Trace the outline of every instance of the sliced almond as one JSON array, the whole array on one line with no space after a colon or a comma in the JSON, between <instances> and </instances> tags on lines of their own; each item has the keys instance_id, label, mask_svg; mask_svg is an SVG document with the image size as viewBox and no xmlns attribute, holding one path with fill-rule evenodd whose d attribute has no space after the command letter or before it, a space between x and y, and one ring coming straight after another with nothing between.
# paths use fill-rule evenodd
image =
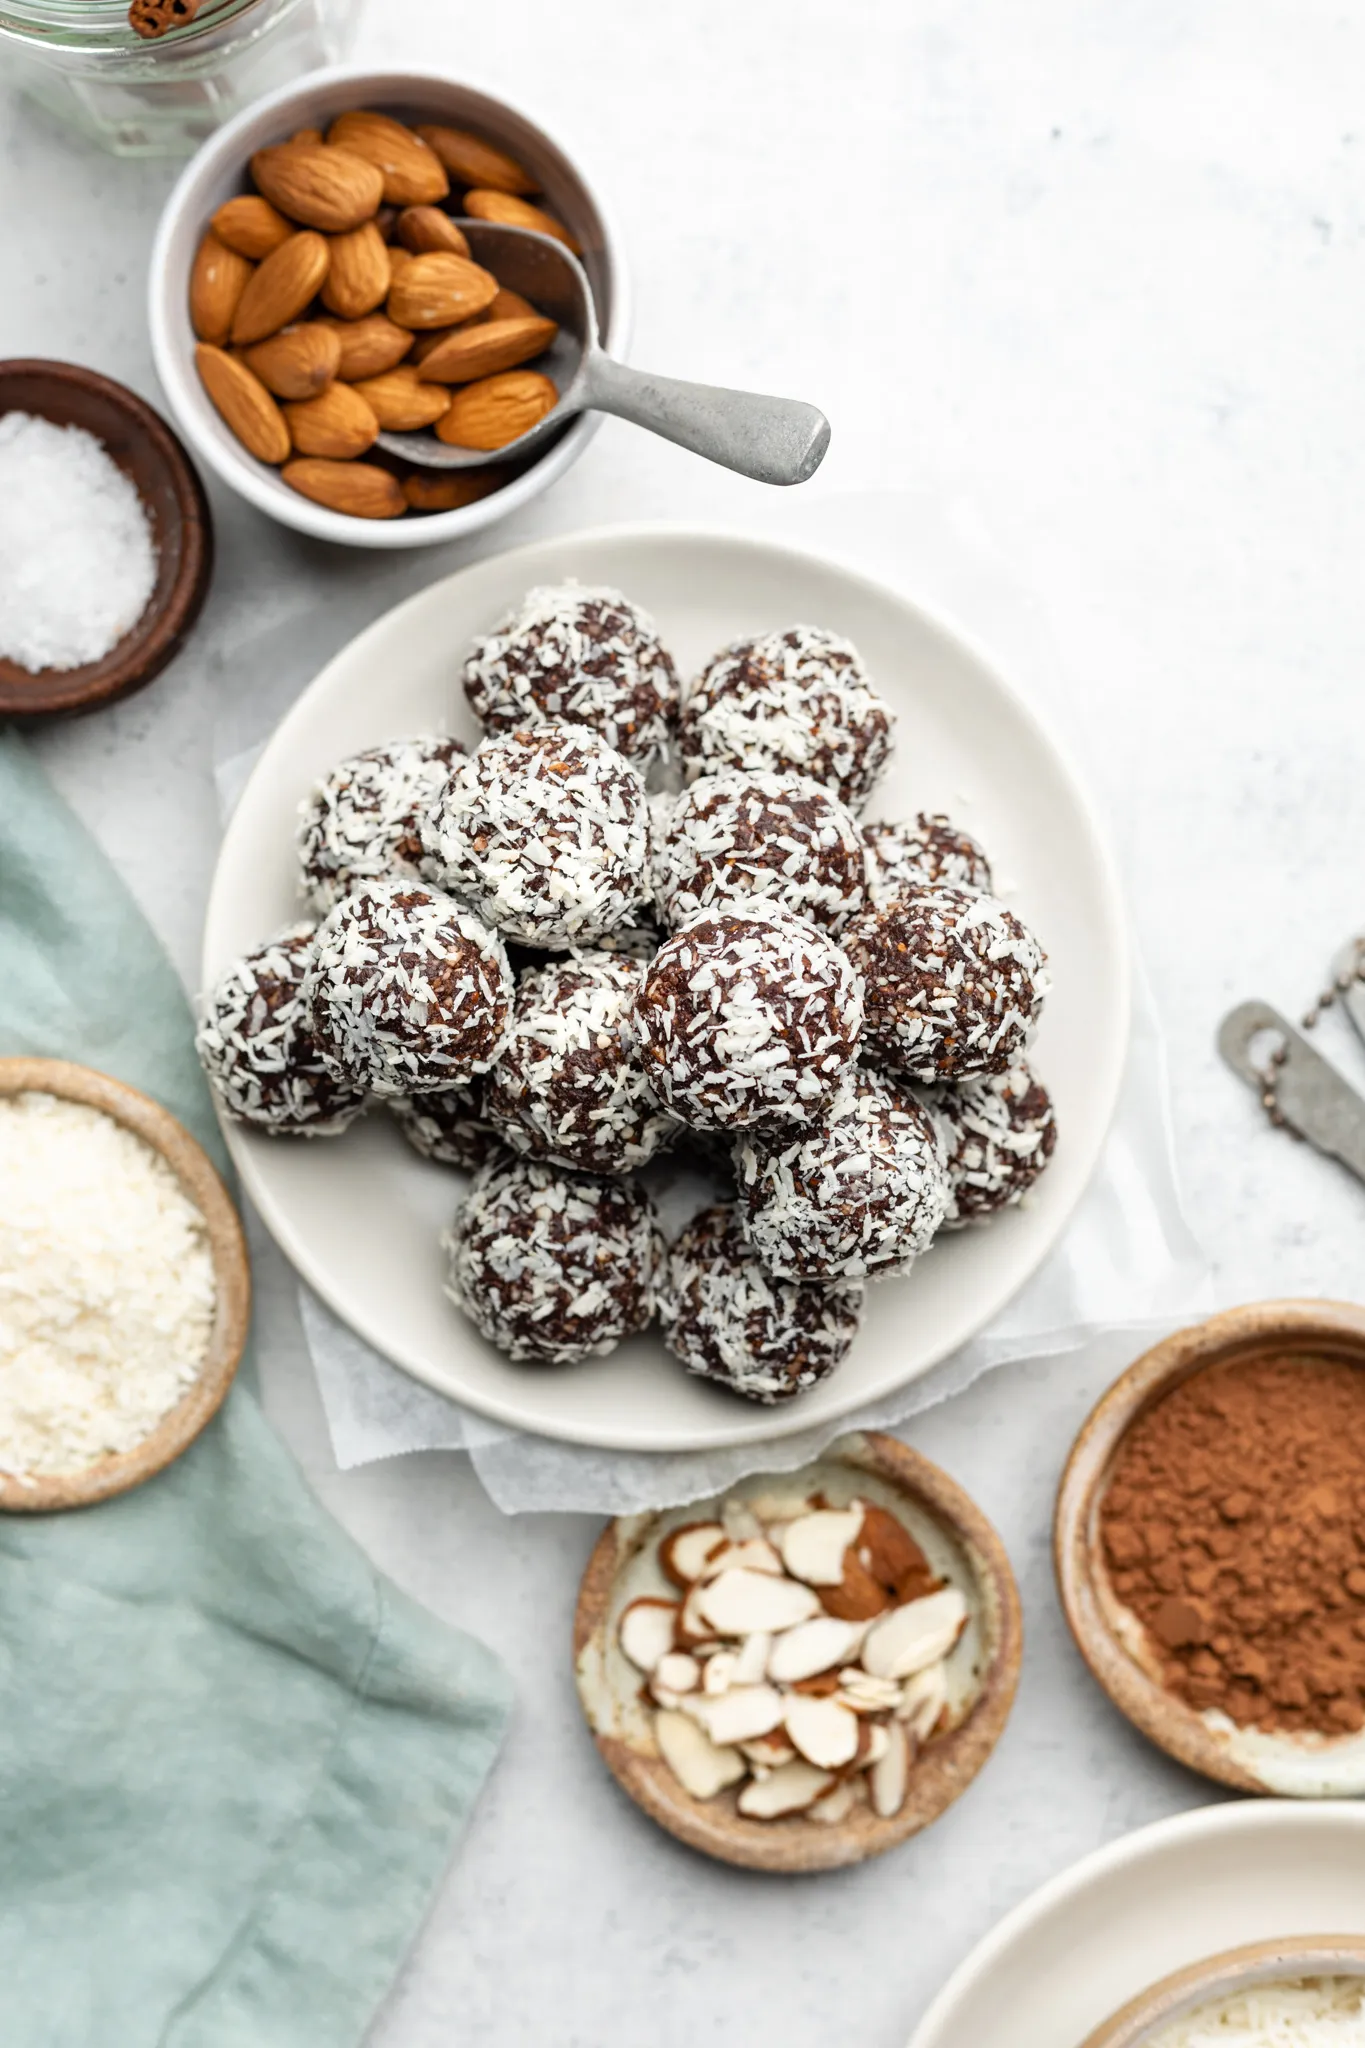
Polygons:
<instances>
[{"instance_id":1,"label":"sliced almond","mask_svg":"<svg viewBox=\"0 0 1365 2048\"><path fill-rule=\"evenodd\" d=\"M895 1710L896 1718L904 1722L913 1736L920 1742L926 1741L937 1727L948 1704L947 1673L942 1662L937 1662L922 1669L904 1682Z\"/></svg>"},{"instance_id":2,"label":"sliced almond","mask_svg":"<svg viewBox=\"0 0 1365 2048\"><path fill-rule=\"evenodd\" d=\"M839 1618L849 1620L868 1620L888 1611L894 1603L892 1594L876 1580L862 1563L855 1549L850 1548L844 1559L843 1577L838 1584L820 1587L822 1603L827 1612Z\"/></svg>"},{"instance_id":3,"label":"sliced almond","mask_svg":"<svg viewBox=\"0 0 1365 2048\"><path fill-rule=\"evenodd\" d=\"M417 254L446 250L466 258L470 257L470 248L466 237L449 215L436 205L424 204L405 207L397 216L395 231L399 241L410 253Z\"/></svg>"},{"instance_id":4,"label":"sliced almond","mask_svg":"<svg viewBox=\"0 0 1365 2048\"><path fill-rule=\"evenodd\" d=\"M768 1676L776 1682L793 1683L843 1664L856 1652L863 1633L862 1625L826 1616L816 1617L778 1635L774 1640L768 1661Z\"/></svg>"},{"instance_id":5,"label":"sliced almond","mask_svg":"<svg viewBox=\"0 0 1365 2048\"><path fill-rule=\"evenodd\" d=\"M539 188L517 160L501 149L470 132L443 124L418 124L416 131L435 153L454 182L460 185L496 189L515 195L531 194Z\"/></svg>"},{"instance_id":6,"label":"sliced almond","mask_svg":"<svg viewBox=\"0 0 1365 2048\"><path fill-rule=\"evenodd\" d=\"M779 1728L768 1734L740 1744L741 1750L758 1771L768 1771L779 1768L797 1757L797 1751Z\"/></svg>"},{"instance_id":7,"label":"sliced almond","mask_svg":"<svg viewBox=\"0 0 1365 2048\"><path fill-rule=\"evenodd\" d=\"M292 236L258 265L242 292L233 317L231 339L242 347L263 339L296 320L314 298L327 273L330 246L321 234L304 230Z\"/></svg>"},{"instance_id":8,"label":"sliced almond","mask_svg":"<svg viewBox=\"0 0 1365 2048\"><path fill-rule=\"evenodd\" d=\"M749 1502L739 1498L725 1500L721 1512L721 1520L725 1534L731 1542L737 1543L763 1537L765 1533L762 1521ZM499 299L509 299L517 296L500 289ZM496 311L494 317L504 317Z\"/></svg>"},{"instance_id":9,"label":"sliced almond","mask_svg":"<svg viewBox=\"0 0 1365 2048\"><path fill-rule=\"evenodd\" d=\"M700 1800L708 1800L747 1775L746 1759L736 1749L716 1746L691 1715L673 1709L659 1710L654 1719L655 1739L664 1762L686 1792Z\"/></svg>"},{"instance_id":10,"label":"sliced almond","mask_svg":"<svg viewBox=\"0 0 1365 2048\"><path fill-rule=\"evenodd\" d=\"M687 1653L669 1649L659 1660L653 1669L652 1682L654 1686L664 1688L676 1696L686 1695L696 1689L700 1682L702 1668L698 1660Z\"/></svg>"},{"instance_id":11,"label":"sliced almond","mask_svg":"<svg viewBox=\"0 0 1365 2048\"><path fill-rule=\"evenodd\" d=\"M896 1604L905 1604L937 1590L942 1582L937 1578L920 1546L894 1514L879 1505L867 1504L864 1510L864 1518L857 1545L858 1558L874 1579L892 1593Z\"/></svg>"},{"instance_id":12,"label":"sliced almond","mask_svg":"<svg viewBox=\"0 0 1365 2048\"><path fill-rule=\"evenodd\" d=\"M889 1819L899 1813L904 1802L908 1783L911 1750L904 1726L894 1720L887 1729L888 1741L886 1751L867 1773L873 1810L880 1818Z\"/></svg>"},{"instance_id":13,"label":"sliced almond","mask_svg":"<svg viewBox=\"0 0 1365 2048\"><path fill-rule=\"evenodd\" d=\"M787 1698L783 1720L787 1734L794 1745L810 1762L824 1769L835 1770L853 1761L859 1751L859 1719L835 1699L796 1695Z\"/></svg>"},{"instance_id":14,"label":"sliced almond","mask_svg":"<svg viewBox=\"0 0 1365 2048\"><path fill-rule=\"evenodd\" d=\"M860 1754L858 1760L860 1766L875 1767L886 1755L890 1745L890 1737L887 1724L880 1722L867 1722L862 1724L864 1740L860 1745Z\"/></svg>"},{"instance_id":15,"label":"sliced almond","mask_svg":"<svg viewBox=\"0 0 1365 2048\"><path fill-rule=\"evenodd\" d=\"M810 1808L810 1817L825 1824L836 1825L846 1820L858 1801L858 1785L856 1779L848 1778L835 1783L829 1791L813 1802Z\"/></svg>"},{"instance_id":16,"label":"sliced almond","mask_svg":"<svg viewBox=\"0 0 1365 2048\"><path fill-rule=\"evenodd\" d=\"M782 1561L773 1547L760 1537L736 1543L732 1542L712 1553L703 1566L701 1578L707 1580L717 1577L723 1571L731 1569L746 1569L779 1577L783 1575Z\"/></svg>"},{"instance_id":17,"label":"sliced almond","mask_svg":"<svg viewBox=\"0 0 1365 2048\"><path fill-rule=\"evenodd\" d=\"M831 1773L798 1759L769 1772L763 1779L754 1779L741 1790L737 1801L738 1811L748 1817L759 1819L773 1819L807 1810L834 1782Z\"/></svg>"},{"instance_id":18,"label":"sliced almond","mask_svg":"<svg viewBox=\"0 0 1365 2048\"><path fill-rule=\"evenodd\" d=\"M696 1652L713 1640L715 1632L700 1608L700 1588L691 1588L679 1608L674 1642L678 1648Z\"/></svg>"},{"instance_id":19,"label":"sliced almond","mask_svg":"<svg viewBox=\"0 0 1365 2048\"><path fill-rule=\"evenodd\" d=\"M898 1709L903 1689L898 1681L870 1677L857 1666L842 1669L839 1674L840 1697L853 1711L861 1713L883 1713Z\"/></svg>"},{"instance_id":20,"label":"sliced almond","mask_svg":"<svg viewBox=\"0 0 1365 2048\"><path fill-rule=\"evenodd\" d=\"M579 244L565 224L541 208L529 204L522 198L490 189L472 189L465 192L463 212L471 218L533 230L558 240L576 254L581 253Z\"/></svg>"},{"instance_id":21,"label":"sliced almond","mask_svg":"<svg viewBox=\"0 0 1365 2048\"><path fill-rule=\"evenodd\" d=\"M702 1688L707 1697L716 1697L726 1692L737 1680L738 1659L734 1652L720 1651L705 1661L702 1680Z\"/></svg>"},{"instance_id":22,"label":"sliced almond","mask_svg":"<svg viewBox=\"0 0 1365 2048\"><path fill-rule=\"evenodd\" d=\"M733 1687L716 1698L694 1693L686 1701L687 1710L699 1721L713 1741L722 1745L751 1741L782 1725L786 1702L774 1687L761 1686Z\"/></svg>"},{"instance_id":23,"label":"sliced almond","mask_svg":"<svg viewBox=\"0 0 1365 2048\"><path fill-rule=\"evenodd\" d=\"M697 1589L697 1606L714 1633L726 1636L743 1636L758 1632L777 1632L809 1619L819 1612L819 1597L807 1587L788 1579L746 1569L727 1570Z\"/></svg>"},{"instance_id":24,"label":"sliced almond","mask_svg":"<svg viewBox=\"0 0 1365 2048\"><path fill-rule=\"evenodd\" d=\"M191 270L189 293L191 324L197 339L214 345L221 345L227 341L239 302L253 273L253 263L210 231L200 242Z\"/></svg>"},{"instance_id":25,"label":"sliced almond","mask_svg":"<svg viewBox=\"0 0 1365 2048\"><path fill-rule=\"evenodd\" d=\"M200 343L195 350L196 367L210 399L232 433L252 455L269 464L284 464L291 450L287 425L272 395L246 365L217 347Z\"/></svg>"},{"instance_id":26,"label":"sliced almond","mask_svg":"<svg viewBox=\"0 0 1365 2048\"><path fill-rule=\"evenodd\" d=\"M767 1675L768 1661L772 1639L768 1633L759 1631L745 1637L736 1656L734 1682L740 1684L754 1684L762 1682Z\"/></svg>"},{"instance_id":27,"label":"sliced almond","mask_svg":"<svg viewBox=\"0 0 1365 2048\"><path fill-rule=\"evenodd\" d=\"M673 1530L660 1544L658 1554L659 1564L665 1576L684 1590L700 1579L707 1559L725 1540L725 1532L718 1522L699 1522L683 1525Z\"/></svg>"},{"instance_id":28,"label":"sliced almond","mask_svg":"<svg viewBox=\"0 0 1365 2048\"><path fill-rule=\"evenodd\" d=\"M383 178L383 200L401 206L429 203L443 198L449 191L449 179L439 157L417 132L386 115L369 110L355 110L342 113L333 122L326 137L329 144L352 152L378 167Z\"/></svg>"},{"instance_id":29,"label":"sliced almond","mask_svg":"<svg viewBox=\"0 0 1365 2048\"><path fill-rule=\"evenodd\" d=\"M618 1624L618 1639L624 1655L640 1671L650 1675L673 1648L678 1602L649 1597L633 1600L624 1610Z\"/></svg>"},{"instance_id":30,"label":"sliced almond","mask_svg":"<svg viewBox=\"0 0 1365 2048\"><path fill-rule=\"evenodd\" d=\"M966 1601L958 1588L950 1587L895 1609L872 1625L865 1639L860 1660L870 1676L904 1679L946 1656L962 1631L968 1613Z\"/></svg>"},{"instance_id":31,"label":"sliced almond","mask_svg":"<svg viewBox=\"0 0 1365 2048\"><path fill-rule=\"evenodd\" d=\"M837 1586L843 1580L845 1552L856 1542L862 1524L863 1512L860 1503L846 1510L820 1510L800 1516L787 1525L782 1537L781 1552L784 1565L792 1576L810 1585Z\"/></svg>"},{"instance_id":32,"label":"sliced almond","mask_svg":"<svg viewBox=\"0 0 1365 2048\"><path fill-rule=\"evenodd\" d=\"M212 215L211 226L218 239L236 252L254 262L262 259L289 238L295 231L294 225L263 197L258 194L243 194L224 202Z\"/></svg>"}]
</instances>

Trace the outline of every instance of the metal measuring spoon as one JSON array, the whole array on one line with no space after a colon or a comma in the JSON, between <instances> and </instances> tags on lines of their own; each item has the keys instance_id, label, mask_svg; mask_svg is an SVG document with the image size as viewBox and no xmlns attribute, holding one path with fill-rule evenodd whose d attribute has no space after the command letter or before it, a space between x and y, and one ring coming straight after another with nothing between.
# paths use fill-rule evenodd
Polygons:
<instances>
[{"instance_id":1,"label":"metal measuring spoon","mask_svg":"<svg viewBox=\"0 0 1365 2048\"><path fill-rule=\"evenodd\" d=\"M460 218L474 260L495 273L501 284L523 296L560 325L556 340L535 366L553 379L560 395L555 408L524 435L494 451L445 445L429 433L380 432L378 446L414 464L437 470L461 470L525 456L577 414L594 409L629 420L701 455L759 481L783 486L803 482L815 473L828 447L831 429L823 413L806 403L659 377L627 367L606 355L597 343L597 315L588 278L567 247L540 232Z\"/></svg>"}]
</instances>

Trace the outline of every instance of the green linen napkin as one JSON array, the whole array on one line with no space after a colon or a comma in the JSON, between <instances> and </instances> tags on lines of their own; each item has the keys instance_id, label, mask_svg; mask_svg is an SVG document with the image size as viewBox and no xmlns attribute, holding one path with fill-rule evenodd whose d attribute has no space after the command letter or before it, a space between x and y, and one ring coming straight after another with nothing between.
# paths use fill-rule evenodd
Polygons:
<instances>
[{"instance_id":1,"label":"green linen napkin","mask_svg":"<svg viewBox=\"0 0 1365 2048\"><path fill-rule=\"evenodd\" d=\"M414 1933L499 1744L510 1700L503 1670L481 1646L445 1626L384 1580L316 1501L249 1390L239 1383L216 1421L169 1471L126 1496L87 1510L42 1517L0 1515L0 2039L7 2048L344 2048L358 2041ZM187 1002L168 959L103 855L51 788L16 736L0 733L0 1051L69 1057L111 1072L162 1100L225 1168L224 1151L193 1049Z\"/></svg>"}]
</instances>

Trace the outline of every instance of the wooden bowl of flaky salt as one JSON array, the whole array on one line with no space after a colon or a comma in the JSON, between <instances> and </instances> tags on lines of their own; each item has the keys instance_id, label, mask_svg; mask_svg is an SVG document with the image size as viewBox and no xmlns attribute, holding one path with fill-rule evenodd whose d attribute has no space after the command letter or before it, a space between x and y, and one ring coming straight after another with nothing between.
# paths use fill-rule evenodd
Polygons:
<instances>
[{"instance_id":1,"label":"wooden bowl of flaky salt","mask_svg":"<svg viewBox=\"0 0 1365 2048\"><path fill-rule=\"evenodd\" d=\"M0 716L21 719L85 712L118 699L152 680L177 653L202 609L212 570L212 526L204 488L180 440L155 410L127 388L83 366L44 360L0 361L0 610Z\"/></svg>"},{"instance_id":2,"label":"wooden bowl of flaky salt","mask_svg":"<svg viewBox=\"0 0 1365 2048\"><path fill-rule=\"evenodd\" d=\"M220 1407L242 1356L250 1317L250 1272L242 1226L225 1187L204 1151L171 1114L139 1091L94 1070L59 1060L0 1058L0 1511L43 1512L93 1504L148 1480L184 1451Z\"/></svg>"}]
</instances>

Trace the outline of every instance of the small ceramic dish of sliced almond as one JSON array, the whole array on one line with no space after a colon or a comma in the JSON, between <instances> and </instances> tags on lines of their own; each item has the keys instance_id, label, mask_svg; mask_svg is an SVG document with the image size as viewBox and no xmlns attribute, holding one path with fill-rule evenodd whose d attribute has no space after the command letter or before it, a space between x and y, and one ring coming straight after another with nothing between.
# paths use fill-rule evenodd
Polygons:
<instances>
[{"instance_id":1,"label":"small ceramic dish of sliced almond","mask_svg":"<svg viewBox=\"0 0 1365 2048\"><path fill-rule=\"evenodd\" d=\"M864 1434L846 1439L801 1473L745 1481L719 1498L681 1510L624 1518L609 1525L592 1555L580 1590L575 1635L577 1689L600 1752L624 1789L654 1819L687 1844L731 1863L776 1871L809 1873L880 1854L939 1817L979 1771L1004 1727L1016 1688L1021 1647L1019 1601L1008 1559L991 1524L947 1474L893 1438Z\"/></svg>"}]
</instances>

